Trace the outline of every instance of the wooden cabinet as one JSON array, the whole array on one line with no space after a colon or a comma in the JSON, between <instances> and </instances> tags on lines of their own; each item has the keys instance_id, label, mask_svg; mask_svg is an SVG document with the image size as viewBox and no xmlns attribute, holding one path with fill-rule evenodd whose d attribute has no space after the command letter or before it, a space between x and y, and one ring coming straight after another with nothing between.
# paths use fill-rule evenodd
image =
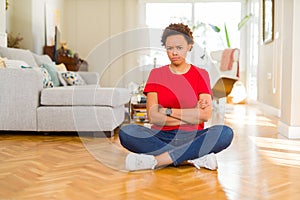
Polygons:
<instances>
[{"instance_id":1,"label":"wooden cabinet","mask_svg":"<svg viewBox=\"0 0 300 200\"><path fill-rule=\"evenodd\" d=\"M68 71L79 71L80 66L80 62L79 59L76 59L71 57L59 55L57 55L56 64L60 64L63 63L66 67Z\"/></svg>"},{"instance_id":2,"label":"wooden cabinet","mask_svg":"<svg viewBox=\"0 0 300 200\"><path fill-rule=\"evenodd\" d=\"M55 61L56 64L60 64L63 63L66 67L68 71L87 71L87 62L81 59L67 56L65 55L60 54L58 51L54 52L54 46L45 46L44 49L44 54L45 54L49 55L52 60ZM54 53L56 53L56 61L54 58Z\"/></svg>"}]
</instances>

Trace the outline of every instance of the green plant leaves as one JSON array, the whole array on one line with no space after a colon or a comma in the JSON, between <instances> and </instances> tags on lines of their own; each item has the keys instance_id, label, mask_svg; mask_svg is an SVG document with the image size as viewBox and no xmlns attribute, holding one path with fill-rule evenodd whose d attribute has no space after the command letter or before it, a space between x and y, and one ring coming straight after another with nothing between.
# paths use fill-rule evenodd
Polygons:
<instances>
[{"instance_id":1,"label":"green plant leaves","mask_svg":"<svg viewBox=\"0 0 300 200\"><path fill-rule=\"evenodd\" d=\"M224 28L226 40L227 46L229 49L231 46L229 35L227 29L226 25L224 22Z\"/></svg>"},{"instance_id":2,"label":"green plant leaves","mask_svg":"<svg viewBox=\"0 0 300 200\"><path fill-rule=\"evenodd\" d=\"M248 21L252 16L252 13L249 14L245 16L244 17L238 24L238 29L240 32L240 30Z\"/></svg>"},{"instance_id":3,"label":"green plant leaves","mask_svg":"<svg viewBox=\"0 0 300 200\"><path fill-rule=\"evenodd\" d=\"M219 27L211 24L207 24L216 32L219 33L221 30Z\"/></svg>"}]
</instances>

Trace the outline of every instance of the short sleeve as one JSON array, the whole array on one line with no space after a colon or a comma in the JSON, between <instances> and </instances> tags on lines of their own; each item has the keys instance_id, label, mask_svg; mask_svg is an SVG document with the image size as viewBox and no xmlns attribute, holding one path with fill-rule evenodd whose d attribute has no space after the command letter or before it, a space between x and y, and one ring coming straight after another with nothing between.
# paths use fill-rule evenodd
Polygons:
<instances>
[{"instance_id":1,"label":"short sleeve","mask_svg":"<svg viewBox=\"0 0 300 200\"><path fill-rule=\"evenodd\" d=\"M199 82L198 89L199 94L203 94L204 93L212 95L212 92L210 84L210 79L209 75L207 71L203 69L199 69L201 70L198 70L199 74L199 79L198 84Z\"/></svg>"},{"instance_id":2,"label":"short sleeve","mask_svg":"<svg viewBox=\"0 0 300 200\"><path fill-rule=\"evenodd\" d=\"M147 81L143 92L145 96L146 95L148 94L146 93L153 92L157 92L158 88L157 87L158 79L157 74L158 76L158 72L154 69L152 69L150 73Z\"/></svg>"}]
</instances>

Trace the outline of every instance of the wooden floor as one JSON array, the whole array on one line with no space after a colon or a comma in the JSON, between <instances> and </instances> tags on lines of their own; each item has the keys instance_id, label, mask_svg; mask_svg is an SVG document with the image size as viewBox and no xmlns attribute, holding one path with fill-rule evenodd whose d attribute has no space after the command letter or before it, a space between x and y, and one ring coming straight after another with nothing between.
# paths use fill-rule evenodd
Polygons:
<instances>
[{"instance_id":1,"label":"wooden floor","mask_svg":"<svg viewBox=\"0 0 300 200\"><path fill-rule=\"evenodd\" d=\"M154 171L128 172L124 171L124 160L126 153L120 146L117 135L111 139L88 137L80 137L70 134L43 135L33 134L13 134L5 132L0 133L0 200L38 200L51 199L63 200L67 199L76 200L110 199L117 200L121 199L128 200L143 199L147 200L202 199L261 200L265 199L296 200L300 199L300 140L289 140L277 134L277 119L266 115L256 107L241 105L230 106L223 119L221 115L216 115L210 124L222 123L223 121L234 129L235 136L232 145L226 150L217 155L219 166L219 171L211 171L204 169L198 170L192 166L169 167Z\"/></svg>"}]
</instances>

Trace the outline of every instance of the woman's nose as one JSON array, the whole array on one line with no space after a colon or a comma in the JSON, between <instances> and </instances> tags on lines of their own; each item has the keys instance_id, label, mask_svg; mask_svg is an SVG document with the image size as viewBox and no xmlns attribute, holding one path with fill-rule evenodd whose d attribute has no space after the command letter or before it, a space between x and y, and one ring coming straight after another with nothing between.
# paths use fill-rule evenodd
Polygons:
<instances>
[{"instance_id":1,"label":"woman's nose","mask_svg":"<svg viewBox=\"0 0 300 200\"><path fill-rule=\"evenodd\" d=\"M175 47L172 52L173 55L177 55L178 53L178 51Z\"/></svg>"}]
</instances>

